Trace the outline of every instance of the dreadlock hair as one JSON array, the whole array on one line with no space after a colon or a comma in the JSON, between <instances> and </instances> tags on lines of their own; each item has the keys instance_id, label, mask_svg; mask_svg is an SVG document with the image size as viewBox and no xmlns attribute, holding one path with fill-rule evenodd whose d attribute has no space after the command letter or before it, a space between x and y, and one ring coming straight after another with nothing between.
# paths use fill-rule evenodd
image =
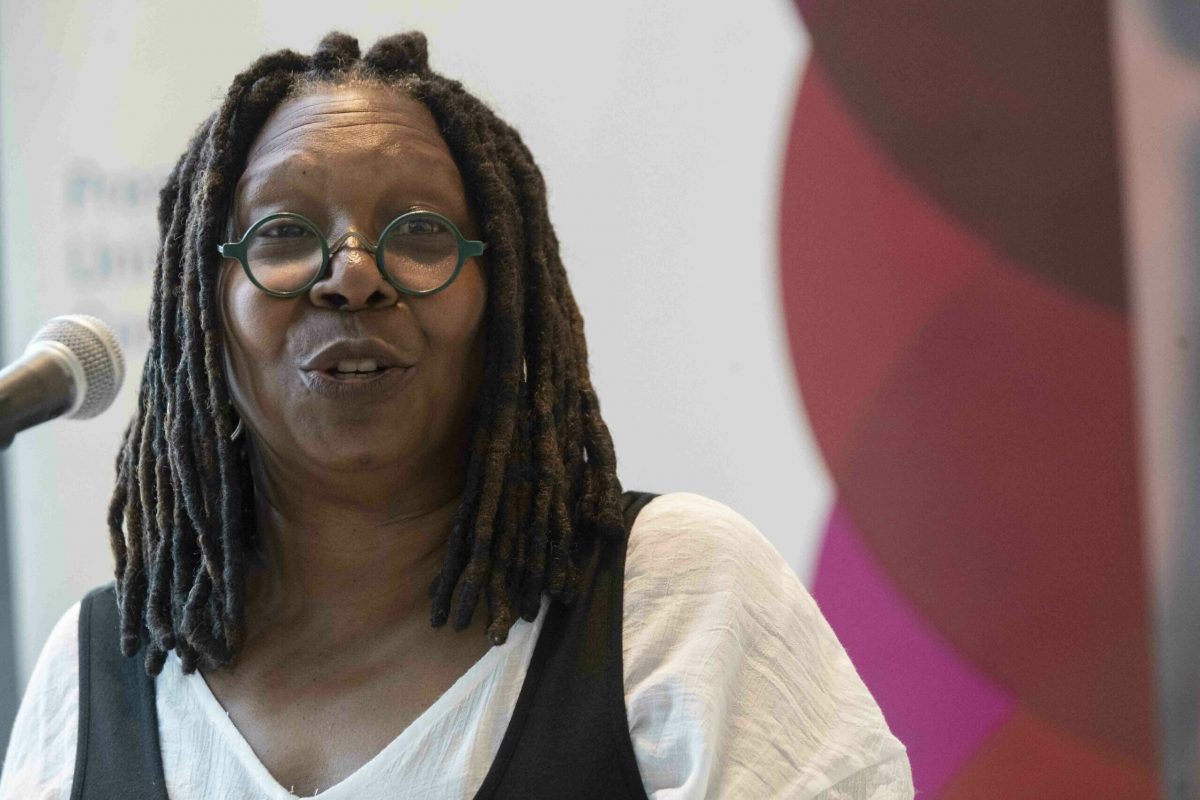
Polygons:
<instances>
[{"instance_id":1,"label":"dreadlock hair","mask_svg":"<svg viewBox=\"0 0 1200 800\"><path fill-rule=\"evenodd\" d=\"M624 535L614 449L590 380L582 319L570 289L548 214L544 179L519 134L459 84L430 70L425 36L412 32L383 38L363 56L351 36L331 32L310 57L284 50L263 56L234 79L219 109L202 123L161 190L158 218L160 239L149 320L151 341L142 376L137 410L124 436L108 518L120 612L122 653L130 657L145 646L145 668L151 676L160 672L167 653L175 649L186 673L227 664L237 655L244 633L245 559L255 551L254 490L244 446L230 438L233 426L216 292L221 261L216 248L226 228L234 188L253 142L269 115L284 99L315 86L366 83L393 87L429 108L459 169L483 236L488 243L488 304L484 322L488 353L478 395L461 503L455 512L444 563L430 588L432 626L468 627L481 595L486 598L489 639L500 645L517 618L535 619L544 593L570 604L584 552L598 538Z\"/></svg>"}]
</instances>

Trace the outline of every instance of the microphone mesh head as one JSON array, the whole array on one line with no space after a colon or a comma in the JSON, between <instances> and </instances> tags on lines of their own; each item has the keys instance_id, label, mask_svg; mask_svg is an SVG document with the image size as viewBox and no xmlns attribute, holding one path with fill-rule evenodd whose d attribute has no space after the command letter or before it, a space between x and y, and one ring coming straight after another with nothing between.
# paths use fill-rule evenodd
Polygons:
<instances>
[{"instance_id":1,"label":"microphone mesh head","mask_svg":"<svg viewBox=\"0 0 1200 800\"><path fill-rule=\"evenodd\" d=\"M86 378L86 390L78 409L67 416L84 420L98 415L110 406L122 385L125 370L123 354L116 335L108 325L98 318L86 315L68 315L52 318L42 327L29 343L31 347L39 342L52 341L65 346L79 363Z\"/></svg>"}]
</instances>

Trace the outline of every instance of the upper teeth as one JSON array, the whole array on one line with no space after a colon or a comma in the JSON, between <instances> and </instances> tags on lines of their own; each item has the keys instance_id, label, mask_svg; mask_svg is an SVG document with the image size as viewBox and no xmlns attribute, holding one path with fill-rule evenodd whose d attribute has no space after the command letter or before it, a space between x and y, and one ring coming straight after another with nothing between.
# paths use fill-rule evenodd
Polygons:
<instances>
[{"instance_id":1,"label":"upper teeth","mask_svg":"<svg viewBox=\"0 0 1200 800\"><path fill-rule=\"evenodd\" d=\"M337 362L336 371L345 373L358 372L372 372L377 370L378 366L376 361L372 359L366 359L362 360L348 360Z\"/></svg>"}]
</instances>

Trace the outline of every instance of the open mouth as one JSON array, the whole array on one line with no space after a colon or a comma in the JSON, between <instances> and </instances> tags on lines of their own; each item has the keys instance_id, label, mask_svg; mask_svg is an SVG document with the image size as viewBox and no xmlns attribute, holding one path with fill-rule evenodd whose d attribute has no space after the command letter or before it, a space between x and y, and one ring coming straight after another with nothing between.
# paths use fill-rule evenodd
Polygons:
<instances>
[{"instance_id":1,"label":"open mouth","mask_svg":"<svg viewBox=\"0 0 1200 800\"><path fill-rule=\"evenodd\" d=\"M297 365L303 374L308 389L333 397L378 398L405 385L414 371L416 359L406 355L384 340L367 337L355 339L347 338L332 340L319 349L303 356Z\"/></svg>"},{"instance_id":2,"label":"open mouth","mask_svg":"<svg viewBox=\"0 0 1200 800\"><path fill-rule=\"evenodd\" d=\"M323 372L335 380L346 381L367 380L380 376L395 368L372 359L363 359L359 360L344 360L337 362L335 366Z\"/></svg>"}]
</instances>

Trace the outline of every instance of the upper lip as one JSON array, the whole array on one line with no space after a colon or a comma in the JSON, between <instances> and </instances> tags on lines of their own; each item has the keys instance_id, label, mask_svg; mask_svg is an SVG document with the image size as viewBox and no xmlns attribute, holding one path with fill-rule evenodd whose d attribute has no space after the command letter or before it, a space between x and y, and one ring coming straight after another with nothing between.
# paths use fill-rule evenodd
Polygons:
<instances>
[{"instance_id":1,"label":"upper lip","mask_svg":"<svg viewBox=\"0 0 1200 800\"><path fill-rule=\"evenodd\" d=\"M349 361L374 360L379 368L412 366L412 361L404 357L393 347L382 340L370 338L344 339L331 342L308 356L300 365L301 369L311 371L330 371L335 369L340 362Z\"/></svg>"}]
</instances>

